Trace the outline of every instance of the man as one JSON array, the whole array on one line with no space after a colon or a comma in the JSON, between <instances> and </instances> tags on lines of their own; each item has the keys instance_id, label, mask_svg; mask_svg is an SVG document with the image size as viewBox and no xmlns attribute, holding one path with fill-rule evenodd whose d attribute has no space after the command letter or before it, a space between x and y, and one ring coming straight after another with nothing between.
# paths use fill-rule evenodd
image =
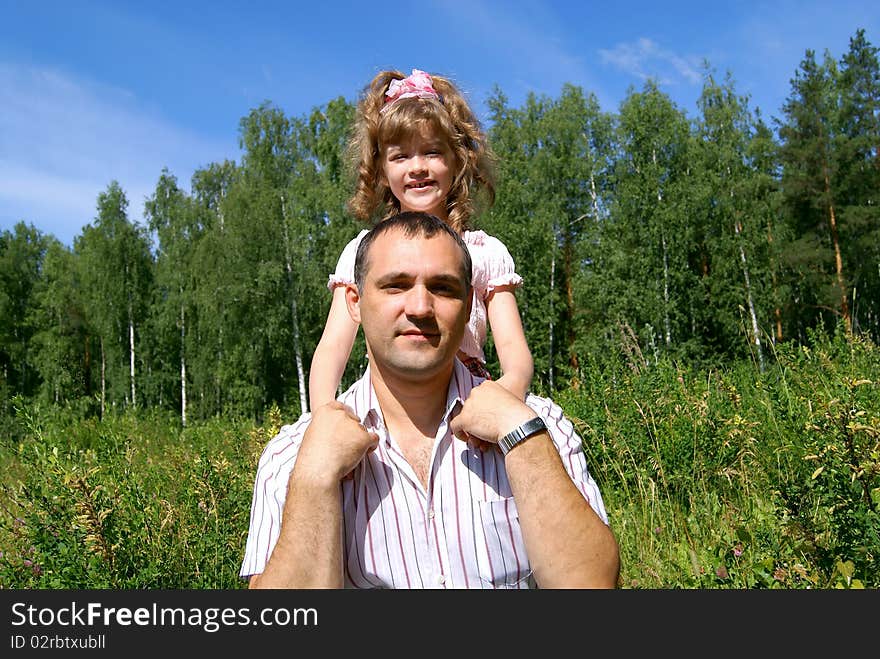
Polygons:
<instances>
[{"instance_id":1,"label":"man","mask_svg":"<svg viewBox=\"0 0 880 659\"><path fill-rule=\"evenodd\" d=\"M256 476L249 533L241 573L253 588L502 588L615 587L619 568L619 549L608 525L602 497L586 466L579 438L553 401L529 394L524 402L494 382L480 380L456 359L472 299L470 255L460 237L442 221L423 213L404 213L378 224L360 244L355 265L355 284L346 291L349 314L363 327L370 363L363 377L337 401L318 408L282 430L264 449Z\"/></svg>"}]
</instances>

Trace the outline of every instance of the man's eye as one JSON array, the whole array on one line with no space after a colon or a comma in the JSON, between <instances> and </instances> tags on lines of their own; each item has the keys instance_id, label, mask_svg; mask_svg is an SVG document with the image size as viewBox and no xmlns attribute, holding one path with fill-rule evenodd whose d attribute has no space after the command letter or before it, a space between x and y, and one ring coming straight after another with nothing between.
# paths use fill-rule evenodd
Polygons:
<instances>
[{"instance_id":1,"label":"man's eye","mask_svg":"<svg viewBox=\"0 0 880 659\"><path fill-rule=\"evenodd\" d=\"M450 285L440 285L433 288L434 292L440 295L447 296L452 296L457 297L461 294L457 287Z\"/></svg>"}]
</instances>

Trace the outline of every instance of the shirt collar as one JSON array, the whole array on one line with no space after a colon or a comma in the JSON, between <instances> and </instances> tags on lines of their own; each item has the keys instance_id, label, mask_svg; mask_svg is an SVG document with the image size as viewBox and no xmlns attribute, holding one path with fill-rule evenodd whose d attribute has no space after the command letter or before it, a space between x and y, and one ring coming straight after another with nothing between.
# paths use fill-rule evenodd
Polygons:
<instances>
[{"instance_id":1,"label":"shirt collar","mask_svg":"<svg viewBox=\"0 0 880 659\"><path fill-rule=\"evenodd\" d=\"M443 420L448 424L460 411L471 390L479 381L459 359L455 359L452 374L447 392L446 405ZM359 398L363 403L357 407L360 422L369 430L376 430L383 427L382 415L378 399L373 388L370 376L370 365L368 364L359 383Z\"/></svg>"}]
</instances>

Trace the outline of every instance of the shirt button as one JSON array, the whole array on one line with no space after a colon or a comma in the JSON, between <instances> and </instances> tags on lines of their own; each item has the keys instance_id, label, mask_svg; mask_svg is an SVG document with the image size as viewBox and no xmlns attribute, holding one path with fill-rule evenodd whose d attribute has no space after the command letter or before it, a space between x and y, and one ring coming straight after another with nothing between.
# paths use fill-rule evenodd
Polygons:
<instances>
[{"instance_id":1,"label":"shirt button","mask_svg":"<svg viewBox=\"0 0 880 659\"><path fill-rule=\"evenodd\" d=\"M433 519L434 517L434 511L432 507L430 510L429 508L427 515L429 519Z\"/></svg>"},{"instance_id":2,"label":"shirt button","mask_svg":"<svg viewBox=\"0 0 880 659\"><path fill-rule=\"evenodd\" d=\"M438 578L438 583L441 585L445 584L446 580L446 579L445 575L441 574Z\"/></svg>"}]
</instances>

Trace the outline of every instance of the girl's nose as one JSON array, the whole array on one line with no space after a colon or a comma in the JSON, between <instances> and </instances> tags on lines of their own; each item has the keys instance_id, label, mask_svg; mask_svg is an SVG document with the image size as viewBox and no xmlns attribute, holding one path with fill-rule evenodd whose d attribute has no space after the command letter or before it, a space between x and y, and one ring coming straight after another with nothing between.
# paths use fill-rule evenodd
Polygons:
<instances>
[{"instance_id":1,"label":"girl's nose","mask_svg":"<svg viewBox=\"0 0 880 659\"><path fill-rule=\"evenodd\" d=\"M427 160L424 156L420 155L414 155L410 160L410 174L421 174L427 172Z\"/></svg>"}]
</instances>

